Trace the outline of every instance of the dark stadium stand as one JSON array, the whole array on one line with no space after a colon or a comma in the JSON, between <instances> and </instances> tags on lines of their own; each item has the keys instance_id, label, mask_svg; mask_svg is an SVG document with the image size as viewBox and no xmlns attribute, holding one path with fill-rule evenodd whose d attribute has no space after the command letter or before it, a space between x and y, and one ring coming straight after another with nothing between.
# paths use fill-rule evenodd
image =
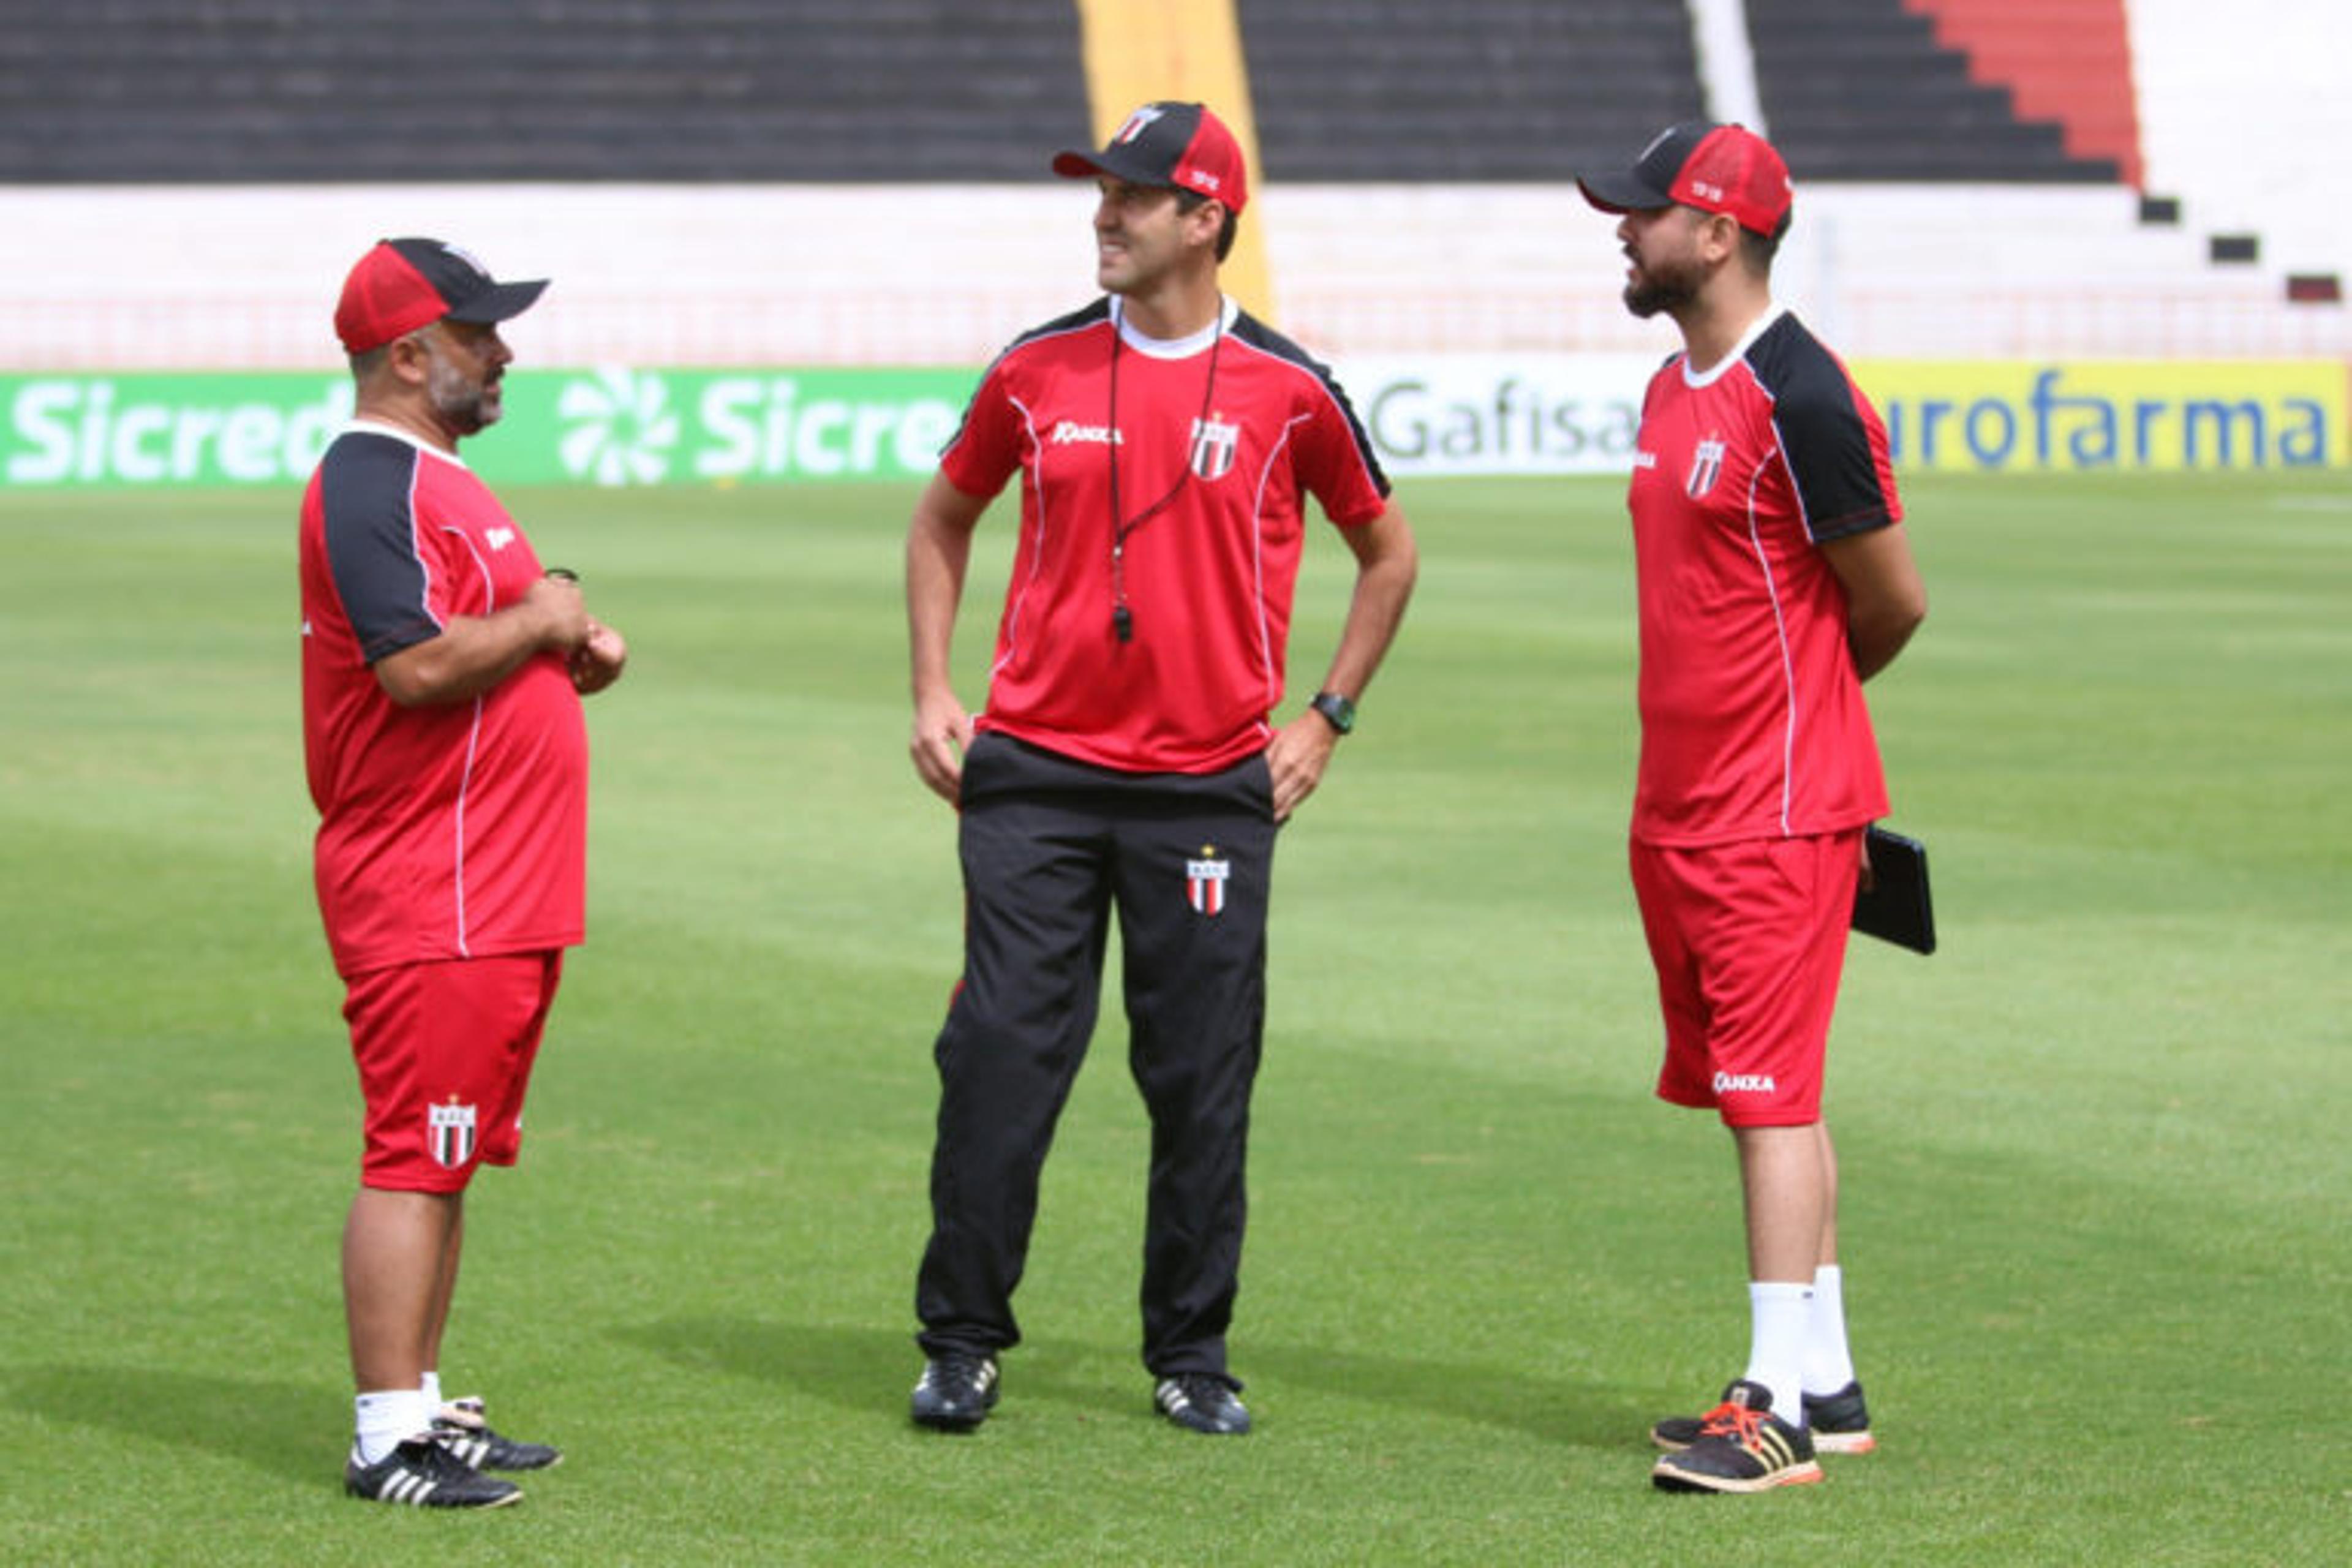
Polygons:
<instances>
[{"instance_id":1,"label":"dark stadium stand","mask_svg":"<svg viewBox=\"0 0 2352 1568\"><path fill-rule=\"evenodd\" d=\"M1407 0L1238 0L1262 157L1268 178L1293 182L1560 181L1579 166L1626 158L1658 129L1702 111L1690 26L1682 6L1653 0L1455 0L1435 5Z\"/></svg>"},{"instance_id":2,"label":"dark stadium stand","mask_svg":"<svg viewBox=\"0 0 2352 1568\"><path fill-rule=\"evenodd\" d=\"M1937 45L1930 21L1895 0L1746 0L1760 97L1773 140L1801 180L1982 181L2032 183L2115 183L2121 175L2112 160L2069 157L2057 124L2018 120L2008 89L1970 81L1965 56Z\"/></svg>"},{"instance_id":3,"label":"dark stadium stand","mask_svg":"<svg viewBox=\"0 0 2352 1568\"><path fill-rule=\"evenodd\" d=\"M373 6L342 0L8 0L0 8L0 183L397 181L1003 181L1038 178L1041 149L1087 141L1090 128L1073 7L1026 0L415 0Z\"/></svg>"},{"instance_id":4,"label":"dark stadium stand","mask_svg":"<svg viewBox=\"0 0 2352 1568\"><path fill-rule=\"evenodd\" d=\"M418 0L373 6L339 0L0 0L0 184L524 181L1031 182L1042 176L1040 150L1087 140L1089 128L1076 8L1058 0ZM1702 111L1687 11L1666 0L1237 0L1265 175L1285 182L1560 181L1574 168L1624 156L1658 128ZM1763 103L1772 133L1802 179L2114 181L2113 163L2068 158L2055 125L2018 122L2005 89L1979 85L1902 0L1748 0Z\"/></svg>"}]
</instances>

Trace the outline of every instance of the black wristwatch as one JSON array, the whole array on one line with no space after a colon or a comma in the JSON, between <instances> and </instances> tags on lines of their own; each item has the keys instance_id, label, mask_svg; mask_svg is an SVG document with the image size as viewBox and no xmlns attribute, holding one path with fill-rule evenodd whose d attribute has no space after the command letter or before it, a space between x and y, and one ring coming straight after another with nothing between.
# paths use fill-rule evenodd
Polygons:
<instances>
[{"instance_id":1,"label":"black wristwatch","mask_svg":"<svg viewBox=\"0 0 2352 1568\"><path fill-rule=\"evenodd\" d=\"M1310 708L1330 724L1339 735L1349 734L1354 727L1356 714L1355 704L1345 696L1328 690L1317 694L1310 702Z\"/></svg>"}]
</instances>

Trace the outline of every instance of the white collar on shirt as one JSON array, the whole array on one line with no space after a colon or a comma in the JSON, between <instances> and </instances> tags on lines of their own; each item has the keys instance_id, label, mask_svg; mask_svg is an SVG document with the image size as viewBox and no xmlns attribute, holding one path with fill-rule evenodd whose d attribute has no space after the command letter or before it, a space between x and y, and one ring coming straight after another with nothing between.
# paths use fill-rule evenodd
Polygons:
<instances>
[{"instance_id":1,"label":"white collar on shirt","mask_svg":"<svg viewBox=\"0 0 2352 1568\"><path fill-rule=\"evenodd\" d=\"M1686 353L1682 365L1683 376L1686 386L1696 389L1710 385L1732 365L1741 360L1757 339L1785 313L1784 308L1775 303L1768 303L1767 308L1723 358L1704 373L1693 373Z\"/></svg>"},{"instance_id":2,"label":"white collar on shirt","mask_svg":"<svg viewBox=\"0 0 2352 1568\"><path fill-rule=\"evenodd\" d=\"M1181 339L1163 340L1147 336L1127 322L1123 299L1115 295L1110 297L1110 317L1125 345L1132 351L1163 360L1181 360L1205 351L1215 342L1221 331L1231 331L1240 309L1231 299L1221 299L1220 319Z\"/></svg>"}]
</instances>

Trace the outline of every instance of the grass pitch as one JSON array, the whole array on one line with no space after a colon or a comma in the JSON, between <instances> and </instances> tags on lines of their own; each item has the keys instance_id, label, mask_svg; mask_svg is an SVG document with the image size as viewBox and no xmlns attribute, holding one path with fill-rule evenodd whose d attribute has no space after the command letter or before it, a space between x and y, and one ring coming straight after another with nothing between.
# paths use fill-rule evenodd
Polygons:
<instances>
[{"instance_id":1,"label":"grass pitch","mask_svg":"<svg viewBox=\"0 0 2352 1568\"><path fill-rule=\"evenodd\" d=\"M299 729L291 493L0 494L0 1561L331 1563L485 1551L511 1563L1620 1563L1747 1554L1844 1563L2323 1563L2352 1538L2341 1416L2352 1272L2352 942L2343 801L2352 754L2352 482L2320 479L1918 480L1908 497L1935 611L1914 649L1871 690L1903 827L1931 844L1945 949L1930 961L1858 943L1832 1054L1853 1332L1883 1444L1818 1487L1750 1500L1662 1497L1647 1486L1646 1423L1707 1400L1745 1353L1735 1167L1717 1127L1649 1099L1658 1029L1622 851L1634 750L1630 557L1615 482L1448 482L1405 489L1426 556L1422 594L1356 735L1284 840L1236 1365L1260 1422L1243 1442L1193 1439L1151 1416L1134 1320L1146 1131L1108 1022L1055 1149L1000 1415L963 1441L909 1427L911 1272L925 1232L931 1041L959 958L951 820L907 765L898 489L512 494L545 559L572 565L635 649L628 679L595 702L591 943L574 956L535 1089L523 1166L478 1182L446 1376L571 1458L499 1516L425 1517L340 1496L349 1409L334 1251L357 1161L357 1095L310 892ZM1295 688L1312 689L1345 595L1346 552L1319 539L1302 591ZM975 701L1012 531L1003 509L985 526L959 652Z\"/></svg>"}]
</instances>

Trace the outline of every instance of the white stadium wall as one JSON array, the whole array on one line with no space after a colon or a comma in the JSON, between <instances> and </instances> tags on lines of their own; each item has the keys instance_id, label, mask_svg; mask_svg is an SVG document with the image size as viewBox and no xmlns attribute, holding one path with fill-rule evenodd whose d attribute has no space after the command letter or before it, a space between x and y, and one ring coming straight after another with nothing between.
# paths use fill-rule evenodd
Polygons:
<instances>
[{"instance_id":1,"label":"white stadium wall","mask_svg":"<svg viewBox=\"0 0 2352 1568\"><path fill-rule=\"evenodd\" d=\"M467 244L503 274L553 277L557 285L516 338L538 363L980 364L1015 331L1079 303L1092 290L1087 192L1050 179L1034 187L384 186L0 189L0 370L290 368L336 363L329 321L341 272L377 237L425 233ZM2289 306L2267 272L2210 267L2200 234L2139 224L2136 195L2121 187L1801 185L1777 275L1780 294L1853 355L2347 356L2352 344L2344 306ZM1274 186L1252 208L1268 244L1279 322L1318 353L1651 350L1670 342L1666 327L1628 320L1616 300L1623 266L1608 219L1583 205L1571 186Z\"/></svg>"}]
</instances>

